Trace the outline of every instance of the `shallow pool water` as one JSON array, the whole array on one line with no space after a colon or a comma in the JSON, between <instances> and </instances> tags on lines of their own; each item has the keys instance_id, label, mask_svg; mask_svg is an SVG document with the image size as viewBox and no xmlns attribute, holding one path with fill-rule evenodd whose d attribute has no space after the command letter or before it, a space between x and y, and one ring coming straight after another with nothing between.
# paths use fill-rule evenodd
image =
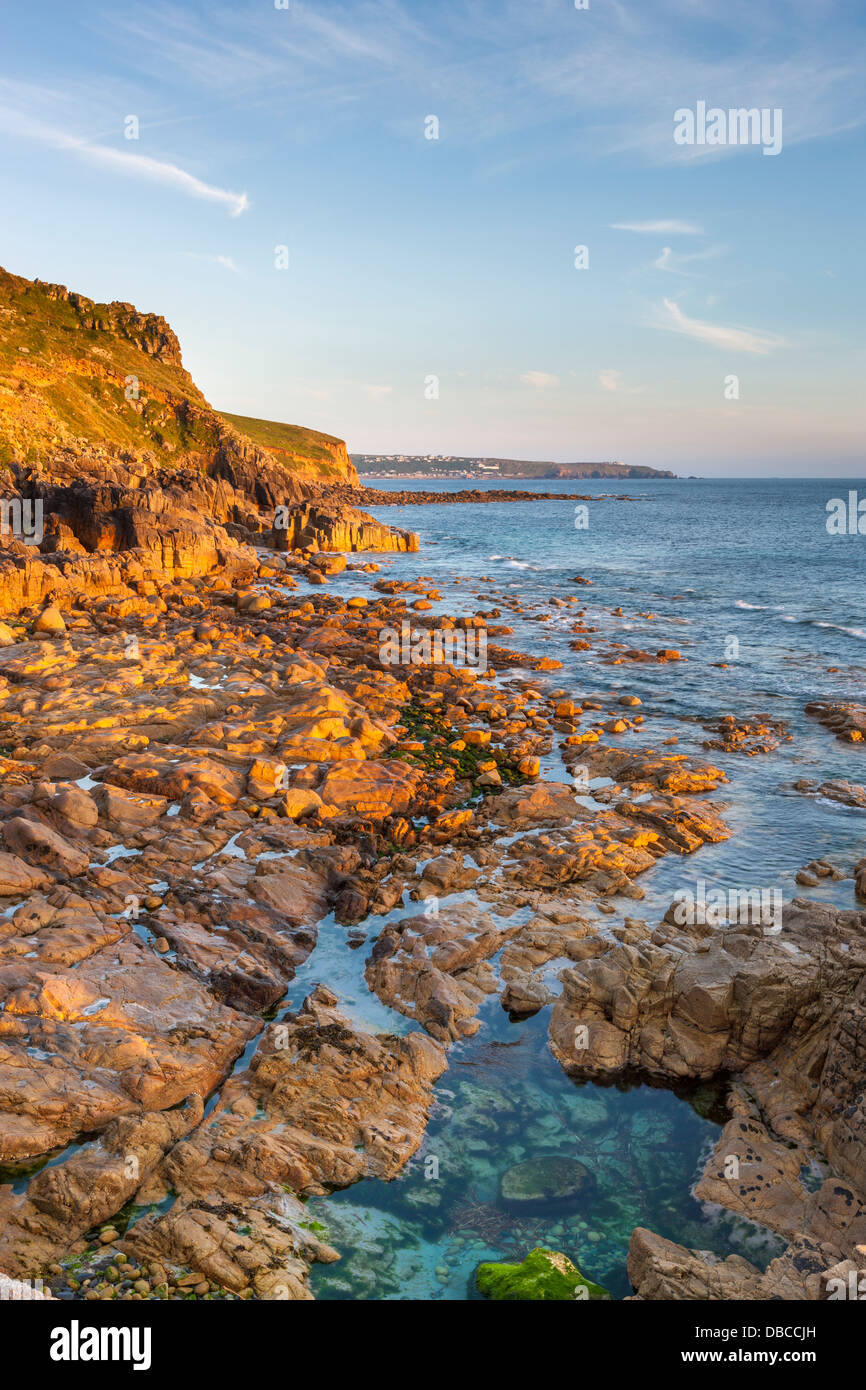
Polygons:
<instances>
[{"instance_id":1,"label":"shallow pool water","mask_svg":"<svg viewBox=\"0 0 866 1390\"><path fill-rule=\"evenodd\" d=\"M781 1247L768 1233L727 1213L704 1209L690 1194L724 1117L722 1090L700 1086L687 1095L641 1085L610 1087L576 1083L565 1075L547 1048L547 1012L512 1023L494 998L482 1010L482 1027L475 1038L451 1048L449 1069L436 1087L437 1103L421 1149L398 1179L388 1183L371 1179L307 1205L343 1258L338 1264L314 1267L311 1284L318 1299L463 1299L476 1297L475 1270L486 1259L517 1260L538 1244L567 1253L585 1275L620 1298L631 1292L626 1270L628 1243L635 1226L644 1225L673 1240L722 1255L740 1253L761 1266ZM502 1177L516 1164L541 1157L566 1157L585 1164L592 1186L570 1201L533 1204L530 1210L517 1209L501 1196Z\"/></svg>"}]
</instances>

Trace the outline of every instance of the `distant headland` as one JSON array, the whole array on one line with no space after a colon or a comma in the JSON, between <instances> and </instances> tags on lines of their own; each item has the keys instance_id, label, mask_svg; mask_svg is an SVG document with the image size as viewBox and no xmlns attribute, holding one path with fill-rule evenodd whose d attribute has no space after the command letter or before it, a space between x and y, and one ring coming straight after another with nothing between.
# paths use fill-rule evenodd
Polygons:
<instances>
[{"instance_id":1,"label":"distant headland","mask_svg":"<svg viewBox=\"0 0 866 1390\"><path fill-rule=\"evenodd\" d=\"M481 478L485 477L540 478L675 478L674 472L638 465L627 465L618 461L558 463L550 461L535 461L503 458L432 455L389 455L355 454L350 457L359 475L403 477Z\"/></svg>"}]
</instances>

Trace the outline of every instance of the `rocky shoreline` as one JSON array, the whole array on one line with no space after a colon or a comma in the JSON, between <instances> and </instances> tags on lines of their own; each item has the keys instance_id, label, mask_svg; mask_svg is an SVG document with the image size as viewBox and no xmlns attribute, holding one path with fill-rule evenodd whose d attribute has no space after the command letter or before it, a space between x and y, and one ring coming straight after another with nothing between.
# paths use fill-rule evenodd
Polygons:
<instances>
[{"instance_id":1,"label":"rocky shoreline","mask_svg":"<svg viewBox=\"0 0 866 1390\"><path fill-rule=\"evenodd\" d=\"M365 483L362 487L363 502L369 506L401 506L442 505L469 503L511 503L549 501L578 501L582 502L617 501L632 502L637 500L626 494L604 493L581 494L577 493L554 493L532 490L504 489L452 488L441 491L404 490L396 491L375 488ZM350 494L344 490L343 495L349 500Z\"/></svg>"},{"instance_id":2,"label":"rocky shoreline","mask_svg":"<svg viewBox=\"0 0 866 1390\"><path fill-rule=\"evenodd\" d=\"M638 918L642 876L667 856L689 856L729 835L713 794L727 778L713 763L658 746L627 684L603 701L555 686L558 663L504 646L519 599L487 591L496 606L445 618L433 582L375 578L382 562L357 551L414 551L418 539L344 507L343 495L298 484L281 527L273 524L290 484L277 465L254 481L229 459L204 472L166 475L145 460L75 461L60 456L38 476L17 472L21 494L42 498L47 515L42 547L9 540L0 563L0 839L0 1271L16 1280L41 1279L60 1298L310 1298L310 1268L341 1257L306 1215L305 1200L369 1177L391 1180L419 1149L452 1044L476 1033L480 1006L493 996L516 1018L548 1009L551 1051L576 1079L638 1074L658 1084L727 1080L729 1117L694 1194L746 1217L788 1242L767 1269L686 1249L638 1227L628 1269L638 1299L818 1299L856 1264L866 1233L862 1056L866 1047L864 914L795 898L777 931L758 919L698 927ZM383 1006L418 1026L404 1033L364 1031L326 980L293 1009L284 1002L296 971L315 954L324 923L365 955L365 984ZM484 630L487 669L383 664L380 633L410 618L414 627ZM627 653L585 621L578 596L561 601L580 643L611 659L678 660L679 652ZM765 754L783 733L760 723L720 726L706 747ZM596 791L540 776L540 760L555 751L573 778L583 769ZM843 738L863 715L854 706L821 718ZM369 595L340 595L341 573L369 574ZM802 1172L820 1158L830 1175L808 1187ZM371 937L364 922L386 917Z\"/></svg>"}]
</instances>

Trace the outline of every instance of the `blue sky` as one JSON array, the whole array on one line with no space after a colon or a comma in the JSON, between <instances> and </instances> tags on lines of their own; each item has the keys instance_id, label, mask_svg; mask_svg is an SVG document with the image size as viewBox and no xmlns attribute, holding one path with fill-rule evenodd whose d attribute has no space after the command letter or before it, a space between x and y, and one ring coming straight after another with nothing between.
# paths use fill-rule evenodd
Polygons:
<instances>
[{"instance_id":1,"label":"blue sky","mask_svg":"<svg viewBox=\"0 0 866 1390\"><path fill-rule=\"evenodd\" d=\"M341 435L355 452L428 452L558 459L620 459L704 475L864 475L864 154L866 150L866 13L859 4L793 0L592 0L580 11L571 0L387 0L196 3L49 2L4 9L0 53L0 263L16 273L65 283L99 300L121 299L166 315L180 336L186 364L211 402L220 409L307 424ZM707 107L782 110L783 146L773 157L756 145L676 145L674 112ZM574 268L577 245L588 246L588 268ZM274 265L277 246L288 247L289 269ZM438 140L425 138L429 115L439 120ZM130 115L138 120L139 139L124 138ZM725 399L729 377L738 378L739 398Z\"/></svg>"}]
</instances>

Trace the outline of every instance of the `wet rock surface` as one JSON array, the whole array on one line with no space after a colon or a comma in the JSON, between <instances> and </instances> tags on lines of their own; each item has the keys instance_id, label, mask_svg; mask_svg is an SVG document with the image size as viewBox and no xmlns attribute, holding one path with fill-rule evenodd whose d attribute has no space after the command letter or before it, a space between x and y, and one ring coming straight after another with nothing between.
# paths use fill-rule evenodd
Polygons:
<instances>
[{"instance_id":1,"label":"wet rock surface","mask_svg":"<svg viewBox=\"0 0 866 1390\"><path fill-rule=\"evenodd\" d=\"M826 702L814 701L806 705L805 712L814 718L844 743L862 743L866 738L866 707L852 702Z\"/></svg>"}]
</instances>

